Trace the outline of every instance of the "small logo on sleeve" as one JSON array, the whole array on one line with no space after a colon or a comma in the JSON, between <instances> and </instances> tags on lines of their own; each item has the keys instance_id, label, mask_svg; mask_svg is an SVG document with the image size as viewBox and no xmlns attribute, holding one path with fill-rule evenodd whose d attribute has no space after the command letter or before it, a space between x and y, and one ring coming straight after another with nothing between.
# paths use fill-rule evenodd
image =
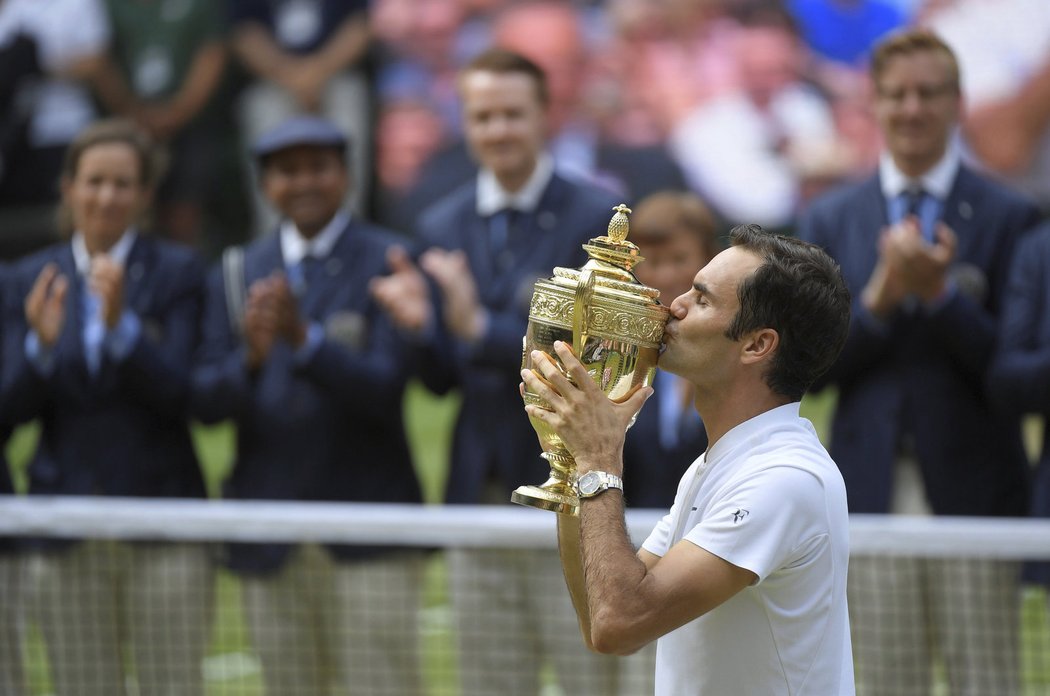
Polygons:
<instances>
[{"instance_id":1,"label":"small logo on sleeve","mask_svg":"<svg viewBox=\"0 0 1050 696\"><path fill-rule=\"evenodd\" d=\"M738 523L749 515L749 511L745 509L739 508L733 513L733 520L734 524Z\"/></svg>"}]
</instances>

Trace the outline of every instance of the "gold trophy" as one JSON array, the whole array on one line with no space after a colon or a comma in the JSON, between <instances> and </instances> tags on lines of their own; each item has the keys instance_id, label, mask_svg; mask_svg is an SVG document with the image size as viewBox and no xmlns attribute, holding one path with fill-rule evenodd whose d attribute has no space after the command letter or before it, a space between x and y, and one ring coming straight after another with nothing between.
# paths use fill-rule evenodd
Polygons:
<instances>
[{"instance_id":1,"label":"gold trophy","mask_svg":"<svg viewBox=\"0 0 1050 696\"><path fill-rule=\"evenodd\" d=\"M606 235L592 239L583 246L590 259L580 269L554 268L554 277L536 281L530 307L528 328L523 340L523 369L532 369L531 352L538 349L558 361L552 346L556 340L569 343L591 377L612 401L623 399L637 386L651 383L658 359L664 327L670 310L658 302L659 291L641 284L631 270L643 260L636 245L627 240L630 209L620 203L609 223ZM550 478L540 486L522 485L512 493L511 502L565 514L578 515L579 501L575 487L577 474L574 460L558 434L541 420L529 418L543 445L543 457L550 465ZM548 404L536 394L525 391L524 402L548 408Z\"/></svg>"}]
</instances>

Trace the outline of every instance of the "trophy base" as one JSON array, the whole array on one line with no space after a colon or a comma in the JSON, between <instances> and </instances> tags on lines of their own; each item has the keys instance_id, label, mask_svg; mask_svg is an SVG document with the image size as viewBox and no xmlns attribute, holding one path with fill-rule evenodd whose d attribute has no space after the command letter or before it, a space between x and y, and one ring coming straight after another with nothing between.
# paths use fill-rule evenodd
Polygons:
<instances>
[{"instance_id":1,"label":"trophy base","mask_svg":"<svg viewBox=\"0 0 1050 696\"><path fill-rule=\"evenodd\" d=\"M511 501L517 504L574 516L579 516L579 500L576 495L556 492L539 486L519 486L512 494Z\"/></svg>"}]
</instances>

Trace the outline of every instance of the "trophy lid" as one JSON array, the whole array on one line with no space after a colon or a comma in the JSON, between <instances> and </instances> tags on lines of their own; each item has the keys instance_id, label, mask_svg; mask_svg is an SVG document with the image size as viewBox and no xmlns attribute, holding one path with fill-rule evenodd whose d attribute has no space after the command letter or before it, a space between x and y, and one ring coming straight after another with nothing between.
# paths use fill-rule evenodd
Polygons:
<instances>
[{"instance_id":1,"label":"trophy lid","mask_svg":"<svg viewBox=\"0 0 1050 696\"><path fill-rule=\"evenodd\" d=\"M628 299L657 302L660 291L643 284L634 276L632 269L645 259L639 253L639 247L626 239L629 229L629 214L633 211L622 203L612 209L614 213L608 225L607 234L591 239L581 247L588 253L589 259L580 269L555 268L553 281L573 285L579 282L584 273L591 272L595 277L596 287Z\"/></svg>"},{"instance_id":2,"label":"trophy lid","mask_svg":"<svg viewBox=\"0 0 1050 696\"><path fill-rule=\"evenodd\" d=\"M629 272L645 258L639 255L639 248L634 244L626 240L629 230L629 220L628 215L633 211L622 203L612 209L614 213L608 225L606 235L593 238L582 246L591 259L597 259Z\"/></svg>"}]
</instances>

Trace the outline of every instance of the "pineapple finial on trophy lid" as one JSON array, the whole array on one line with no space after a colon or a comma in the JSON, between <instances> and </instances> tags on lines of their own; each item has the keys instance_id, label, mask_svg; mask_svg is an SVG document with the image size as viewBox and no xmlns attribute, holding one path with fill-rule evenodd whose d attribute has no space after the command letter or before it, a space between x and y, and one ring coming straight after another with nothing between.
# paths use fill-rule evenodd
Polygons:
<instances>
[{"instance_id":1,"label":"pineapple finial on trophy lid","mask_svg":"<svg viewBox=\"0 0 1050 696\"><path fill-rule=\"evenodd\" d=\"M591 259L597 259L629 273L632 268L644 259L639 254L638 247L626 239L629 231L629 220L628 215L633 211L622 203L611 209L615 212L608 224L606 234L592 239L583 246ZM629 275L624 277L630 279Z\"/></svg>"},{"instance_id":2,"label":"pineapple finial on trophy lid","mask_svg":"<svg viewBox=\"0 0 1050 696\"><path fill-rule=\"evenodd\" d=\"M629 220L628 215L633 211L622 203L612 209L615 213L608 224L607 233L607 237L615 244L621 244L625 241L629 231Z\"/></svg>"}]
</instances>

